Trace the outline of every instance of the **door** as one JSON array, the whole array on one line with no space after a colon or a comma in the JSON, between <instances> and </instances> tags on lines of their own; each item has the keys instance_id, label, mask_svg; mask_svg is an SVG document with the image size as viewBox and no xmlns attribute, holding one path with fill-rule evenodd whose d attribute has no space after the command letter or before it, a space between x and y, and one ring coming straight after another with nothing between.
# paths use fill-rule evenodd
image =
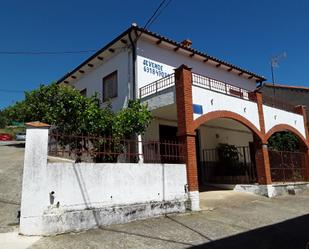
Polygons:
<instances>
[{"instance_id":1,"label":"door","mask_svg":"<svg viewBox=\"0 0 309 249\"><path fill-rule=\"evenodd\" d=\"M177 159L176 155L177 151L175 151L173 144L177 142L178 141L177 134L177 127L164 125L159 125L160 148L161 162L164 163L172 163L176 161Z\"/></svg>"}]
</instances>

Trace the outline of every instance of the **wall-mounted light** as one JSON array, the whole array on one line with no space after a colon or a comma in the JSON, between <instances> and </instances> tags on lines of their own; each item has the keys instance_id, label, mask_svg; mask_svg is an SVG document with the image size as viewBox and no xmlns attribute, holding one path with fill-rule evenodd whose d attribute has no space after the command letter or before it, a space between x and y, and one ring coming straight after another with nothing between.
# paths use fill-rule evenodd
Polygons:
<instances>
[{"instance_id":1,"label":"wall-mounted light","mask_svg":"<svg viewBox=\"0 0 309 249\"><path fill-rule=\"evenodd\" d=\"M244 113L246 113L246 108L247 110L246 106L244 109Z\"/></svg>"},{"instance_id":2,"label":"wall-mounted light","mask_svg":"<svg viewBox=\"0 0 309 249\"><path fill-rule=\"evenodd\" d=\"M214 99L211 99L211 105L213 105L213 103Z\"/></svg>"},{"instance_id":3,"label":"wall-mounted light","mask_svg":"<svg viewBox=\"0 0 309 249\"><path fill-rule=\"evenodd\" d=\"M277 119L277 115L274 115L274 119L276 120Z\"/></svg>"}]
</instances>

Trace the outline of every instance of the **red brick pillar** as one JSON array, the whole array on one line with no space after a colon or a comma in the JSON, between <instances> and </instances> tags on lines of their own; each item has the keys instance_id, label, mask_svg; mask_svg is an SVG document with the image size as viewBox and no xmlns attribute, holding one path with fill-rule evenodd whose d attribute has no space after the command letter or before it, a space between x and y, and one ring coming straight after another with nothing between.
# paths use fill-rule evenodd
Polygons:
<instances>
[{"instance_id":1,"label":"red brick pillar","mask_svg":"<svg viewBox=\"0 0 309 249\"><path fill-rule=\"evenodd\" d=\"M272 183L271 176L269 158L267 143L267 141L263 141L255 139L256 155L255 159L256 161L256 169L257 171L258 183L264 185L268 185ZM265 124L263 108L263 103L262 94L259 92L255 92L255 97L257 104L258 108L259 122L260 126L260 130L263 136L265 136L266 132L265 128Z\"/></svg>"},{"instance_id":2,"label":"red brick pillar","mask_svg":"<svg viewBox=\"0 0 309 249\"><path fill-rule=\"evenodd\" d=\"M295 107L295 112L303 116L306 139L307 144L303 144L300 149L301 151L305 153L305 156L302 161L304 162L302 162L304 165L304 172L303 170L304 179L307 181L309 181L309 137L308 124L308 120L307 116L306 107L301 105Z\"/></svg>"},{"instance_id":3,"label":"red brick pillar","mask_svg":"<svg viewBox=\"0 0 309 249\"><path fill-rule=\"evenodd\" d=\"M255 145L256 151L255 158L256 164L257 178L258 183L262 185L268 185L272 184L270 168L269 157L267 144L264 144L260 141L255 141Z\"/></svg>"},{"instance_id":4,"label":"red brick pillar","mask_svg":"<svg viewBox=\"0 0 309 249\"><path fill-rule=\"evenodd\" d=\"M184 151L185 161L187 169L187 178L189 194L190 208L192 210L199 210L199 201L198 182L197 167L196 156L195 135L195 131L193 125L193 111L192 88L192 76L191 69L185 65L183 65L175 70L176 101L177 109L178 133L178 138L184 142Z\"/></svg>"}]
</instances>

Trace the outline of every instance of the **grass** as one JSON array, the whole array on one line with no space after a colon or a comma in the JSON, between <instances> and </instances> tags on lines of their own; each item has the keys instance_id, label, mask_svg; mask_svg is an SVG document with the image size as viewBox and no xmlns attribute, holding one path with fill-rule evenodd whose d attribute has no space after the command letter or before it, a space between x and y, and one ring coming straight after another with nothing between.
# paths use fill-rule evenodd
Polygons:
<instances>
[{"instance_id":1,"label":"grass","mask_svg":"<svg viewBox=\"0 0 309 249\"><path fill-rule=\"evenodd\" d=\"M14 139L16 135L16 134L21 132L25 132L25 128L23 127L7 127L5 128L1 128L0 130L0 134L3 133L10 134Z\"/></svg>"}]
</instances>

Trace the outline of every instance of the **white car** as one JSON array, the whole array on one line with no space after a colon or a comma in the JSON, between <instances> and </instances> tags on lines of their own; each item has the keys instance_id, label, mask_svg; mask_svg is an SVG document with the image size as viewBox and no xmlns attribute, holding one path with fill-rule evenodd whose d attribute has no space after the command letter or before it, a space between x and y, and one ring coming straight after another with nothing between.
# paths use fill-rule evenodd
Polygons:
<instances>
[{"instance_id":1,"label":"white car","mask_svg":"<svg viewBox=\"0 0 309 249\"><path fill-rule=\"evenodd\" d=\"M20 132L22 133L17 133L16 136L16 140L19 141L25 141L26 139L26 133L24 132Z\"/></svg>"}]
</instances>

